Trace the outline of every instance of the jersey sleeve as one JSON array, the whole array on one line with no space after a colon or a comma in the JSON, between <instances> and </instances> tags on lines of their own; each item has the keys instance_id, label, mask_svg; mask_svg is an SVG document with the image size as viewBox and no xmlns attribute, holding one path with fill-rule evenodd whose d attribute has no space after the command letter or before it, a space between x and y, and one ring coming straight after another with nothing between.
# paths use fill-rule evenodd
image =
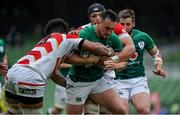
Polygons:
<instances>
[{"instance_id":1,"label":"jersey sleeve","mask_svg":"<svg viewBox=\"0 0 180 115\"><path fill-rule=\"evenodd\" d=\"M67 55L69 55L72 51L76 50L80 50L79 47L79 45L82 43L80 42L84 40L82 38L78 38L76 39L67 39L62 42L59 48L59 53L61 57Z\"/></svg>"},{"instance_id":2,"label":"jersey sleeve","mask_svg":"<svg viewBox=\"0 0 180 115\"><path fill-rule=\"evenodd\" d=\"M4 57L5 53L5 45L3 40L1 38L0 40L0 54L1 58Z\"/></svg>"},{"instance_id":3,"label":"jersey sleeve","mask_svg":"<svg viewBox=\"0 0 180 115\"><path fill-rule=\"evenodd\" d=\"M88 27L86 27L79 32L79 37L82 38L86 39L90 39L90 33L91 33Z\"/></svg>"},{"instance_id":4,"label":"jersey sleeve","mask_svg":"<svg viewBox=\"0 0 180 115\"><path fill-rule=\"evenodd\" d=\"M145 48L148 52L149 51L154 47L154 42L152 38L147 34L146 33L144 34L145 38L145 43L146 41L145 45L146 43Z\"/></svg>"},{"instance_id":5,"label":"jersey sleeve","mask_svg":"<svg viewBox=\"0 0 180 115\"><path fill-rule=\"evenodd\" d=\"M117 35L113 34L111 36L112 38L111 43L112 41L112 46L114 47L112 47L115 52L117 52L121 51L122 47L122 43L118 37Z\"/></svg>"},{"instance_id":6,"label":"jersey sleeve","mask_svg":"<svg viewBox=\"0 0 180 115\"><path fill-rule=\"evenodd\" d=\"M114 32L119 38L125 37L129 37L130 36L127 32L125 28L119 23L118 23L115 25Z\"/></svg>"}]
</instances>

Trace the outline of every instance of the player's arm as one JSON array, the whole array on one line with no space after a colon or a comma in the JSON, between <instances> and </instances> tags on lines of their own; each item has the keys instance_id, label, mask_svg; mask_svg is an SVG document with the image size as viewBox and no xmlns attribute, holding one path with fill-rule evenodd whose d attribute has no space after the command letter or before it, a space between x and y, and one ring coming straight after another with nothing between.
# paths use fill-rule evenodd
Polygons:
<instances>
[{"instance_id":1,"label":"player's arm","mask_svg":"<svg viewBox=\"0 0 180 115\"><path fill-rule=\"evenodd\" d=\"M133 52L135 51L135 47L131 37L130 36L128 37L124 37L120 39L123 45L123 46L122 50L112 57L110 58L115 62L119 62L119 61L123 62L128 61L128 60Z\"/></svg>"},{"instance_id":2,"label":"player's arm","mask_svg":"<svg viewBox=\"0 0 180 115\"><path fill-rule=\"evenodd\" d=\"M78 62L78 66L80 64L95 64L99 61L100 57L96 55L90 54L90 56L88 57L83 57L74 52L73 53L73 54L68 56L65 61L66 63L73 64L77 64Z\"/></svg>"},{"instance_id":3,"label":"player's arm","mask_svg":"<svg viewBox=\"0 0 180 115\"><path fill-rule=\"evenodd\" d=\"M83 42L81 48L81 50L89 51L90 52L97 55L102 56L110 56L114 54L114 51L110 48L108 48L102 44L97 42L92 42L88 40L83 40L85 41L81 41Z\"/></svg>"},{"instance_id":4,"label":"player's arm","mask_svg":"<svg viewBox=\"0 0 180 115\"><path fill-rule=\"evenodd\" d=\"M166 72L163 68L163 60L158 48L157 47L155 44L154 46L149 52L150 54L154 59L155 70L153 72L157 75L164 77L163 78L167 77L167 73Z\"/></svg>"},{"instance_id":5,"label":"player's arm","mask_svg":"<svg viewBox=\"0 0 180 115\"><path fill-rule=\"evenodd\" d=\"M121 41L123 45L123 48L119 54L118 55L120 59L120 61L127 61L130 57L133 52L135 52L135 48L132 38L129 36L125 36L127 37L123 37L122 36Z\"/></svg>"},{"instance_id":6,"label":"player's arm","mask_svg":"<svg viewBox=\"0 0 180 115\"><path fill-rule=\"evenodd\" d=\"M127 62L116 62L118 63L111 61L113 60L106 60L108 61L104 61L104 66L105 70L116 70L114 69L121 71L125 69L126 68Z\"/></svg>"},{"instance_id":7,"label":"player's arm","mask_svg":"<svg viewBox=\"0 0 180 115\"><path fill-rule=\"evenodd\" d=\"M50 78L54 81L52 82L54 82L59 85L65 87L66 85L66 80L64 76L58 71L60 70L56 70Z\"/></svg>"},{"instance_id":8,"label":"player's arm","mask_svg":"<svg viewBox=\"0 0 180 115\"><path fill-rule=\"evenodd\" d=\"M66 69L67 67L67 69L71 67L72 67L72 65L67 63L64 63L60 64L59 68L62 69L62 68Z\"/></svg>"},{"instance_id":9,"label":"player's arm","mask_svg":"<svg viewBox=\"0 0 180 115\"><path fill-rule=\"evenodd\" d=\"M120 61L126 61L130 58L131 54L135 51L135 47L133 41L131 37L127 32L123 26L119 23L117 23L114 29L114 33L118 36L122 43L123 47L123 48L116 58L117 59Z\"/></svg>"}]
</instances>

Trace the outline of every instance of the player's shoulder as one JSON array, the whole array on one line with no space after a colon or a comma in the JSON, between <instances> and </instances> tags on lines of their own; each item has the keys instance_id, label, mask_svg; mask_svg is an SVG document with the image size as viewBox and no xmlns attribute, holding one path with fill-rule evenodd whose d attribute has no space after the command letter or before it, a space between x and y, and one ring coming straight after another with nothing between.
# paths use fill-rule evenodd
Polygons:
<instances>
[{"instance_id":1,"label":"player's shoulder","mask_svg":"<svg viewBox=\"0 0 180 115\"><path fill-rule=\"evenodd\" d=\"M86 24L80 27L82 27L82 29L89 26L93 26L91 25L93 24L90 23Z\"/></svg>"},{"instance_id":2,"label":"player's shoulder","mask_svg":"<svg viewBox=\"0 0 180 115\"><path fill-rule=\"evenodd\" d=\"M149 36L147 33L138 29L133 29L133 33L136 35Z\"/></svg>"},{"instance_id":3,"label":"player's shoulder","mask_svg":"<svg viewBox=\"0 0 180 115\"><path fill-rule=\"evenodd\" d=\"M77 28L78 31L79 29L79 31L85 28L86 27L93 25L90 23L87 24L83 25Z\"/></svg>"},{"instance_id":4,"label":"player's shoulder","mask_svg":"<svg viewBox=\"0 0 180 115\"><path fill-rule=\"evenodd\" d=\"M89 34L94 32L95 30L95 25L89 25L91 26L87 26L81 30L80 31L80 35L83 31L83 33L89 33Z\"/></svg>"},{"instance_id":5,"label":"player's shoulder","mask_svg":"<svg viewBox=\"0 0 180 115\"><path fill-rule=\"evenodd\" d=\"M127 33L126 29L119 23L118 23L115 25L114 32L117 36L118 35L125 33Z\"/></svg>"}]
</instances>

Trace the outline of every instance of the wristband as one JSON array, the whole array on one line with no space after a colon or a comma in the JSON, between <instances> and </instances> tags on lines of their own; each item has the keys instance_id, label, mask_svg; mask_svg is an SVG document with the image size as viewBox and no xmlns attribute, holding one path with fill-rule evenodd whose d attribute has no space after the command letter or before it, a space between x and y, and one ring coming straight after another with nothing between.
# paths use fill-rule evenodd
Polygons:
<instances>
[{"instance_id":1,"label":"wristband","mask_svg":"<svg viewBox=\"0 0 180 115\"><path fill-rule=\"evenodd\" d=\"M118 55L114 55L116 56L109 57L111 58L113 62L119 62L119 59Z\"/></svg>"},{"instance_id":2,"label":"wristband","mask_svg":"<svg viewBox=\"0 0 180 115\"><path fill-rule=\"evenodd\" d=\"M159 63L159 64L163 64L163 62L161 58L159 57L155 57L154 60L154 65L155 65Z\"/></svg>"}]
</instances>

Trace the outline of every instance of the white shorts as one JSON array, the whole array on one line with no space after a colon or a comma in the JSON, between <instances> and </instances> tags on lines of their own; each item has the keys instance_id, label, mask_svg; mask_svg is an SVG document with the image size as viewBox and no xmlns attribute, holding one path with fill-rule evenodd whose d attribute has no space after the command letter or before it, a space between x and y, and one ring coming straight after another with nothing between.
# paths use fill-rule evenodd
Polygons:
<instances>
[{"instance_id":1,"label":"white shorts","mask_svg":"<svg viewBox=\"0 0 180 115\"><path fill-rule=\"evenodd\" d=\"M23 96L28 97L43 97L45 89L46 81L42 78L43 77L32 69L33 68L22 66L13 66L8 72L6 81L5 82L5 90L15 95Z\"/></svg>"},{"instance_id":2,"label":"white shorts","mask_svg":"<svg viewBox=\"0 0 180 115\"><path fill-rule=\"evenodd\" d=\"M68 77L66 78L67 82L66 90L67 92L67 103L75 105L83 105L85 102L87 98L90 94L100 93L112 88L113 88L113 85L107 80L103 77L100 79L93 82L74 82Z\"/></svg>"},{"instance_id":3,"label":"white shorts","mask_svg":"<svg viewBox=\"0 0 180 115\"><path fill-rule=\"evenodd\" d=\"M113 80L115 77L115 71L113 70L108 70L104 72L103 77L107 80Z\"/></svg>"},{"instance_id":4,"label":"white shorts","mask_svg":"<svg viewBox=\"0 0 180 115\"><path fill-rule=\"evenodd\" d=\"M147 82L147 77L137 77L139 78L135 78L126 80L120 80L118 79L114 81L114 86L117 90L120 96L123 98L130 100L131 97L136 94L144 92L150 93L149 88Z\"/></svg>"},{"instance_id":5,"label":"white shorts","mask_svg":"<svg viewBox=\"0 0 180 115\"><path fill-rule=\"evenodd\" d=\"M66 104L66 97L67 99L66 89L64 87L57 85L56 84L55 91L55 97L54 102L56 107L60 108L64 108Z\"/></svg>"}]
</instances>

